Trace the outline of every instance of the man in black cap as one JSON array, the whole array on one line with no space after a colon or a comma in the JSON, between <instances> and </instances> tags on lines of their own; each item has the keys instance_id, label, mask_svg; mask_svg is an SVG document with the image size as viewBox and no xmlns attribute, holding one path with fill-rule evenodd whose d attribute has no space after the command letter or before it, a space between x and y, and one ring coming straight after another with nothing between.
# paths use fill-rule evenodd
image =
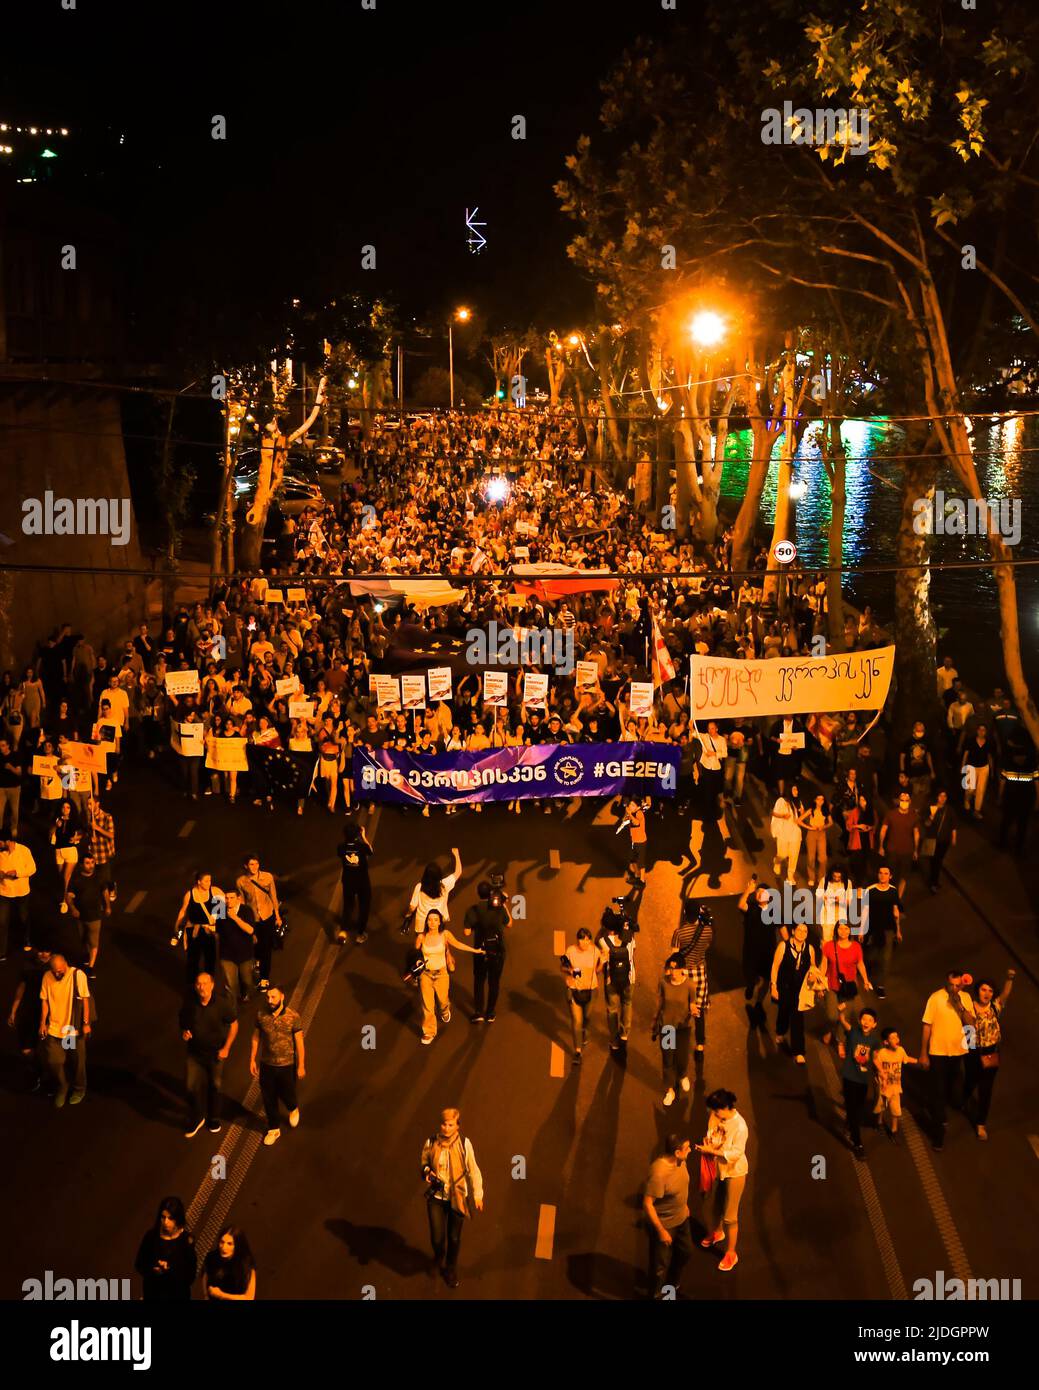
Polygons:
<instances>
[{"instance_id":1,"label":"man in black cap","mask_svg":"<svg viewBox=\"0 0 1039 1390\"><path fill-rule=\"evenodd\" d=\"M695 1018L695 1032L696 1052L704 1052L706 1012L708 994L706 956L713 943L713 916L707 907L691 898L683 899L680 923L672 936L671 951L681 955L683 967L689 972L689 979L701 1008Z\"/></svg>"}]
</instances>

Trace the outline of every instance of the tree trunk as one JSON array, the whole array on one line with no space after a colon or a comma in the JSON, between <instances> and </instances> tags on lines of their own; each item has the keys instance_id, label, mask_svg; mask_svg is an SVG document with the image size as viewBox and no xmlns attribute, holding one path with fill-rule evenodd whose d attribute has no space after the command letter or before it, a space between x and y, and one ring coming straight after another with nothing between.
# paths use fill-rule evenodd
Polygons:
<instances>
[{"instance_id":1,"label":"tree trunk","mask_svg":"<svg viewBox=\"0 0 1039 1390\"><path fill-rule=\"evenodd\" d=\"M774 555L776 544L791 539L791 502L789 490L792 479L794 454L796 449L794 425L794 392L796 361L792 335L788 335L783 373L784 433L778 465L775 516L763 592L765 597L778 599L784 591L780 586L779 579L781 567Z\"/></svg>"},{"instance_id":2,"label":"tree trunk","mask_svg":"<svg viewBox=\"0 0 1039 1390\"><path fill-rule=\"evenodd\" d=\"M676 536L679 540L687 540L690 528L691 504L695 486L695 451L690 420L684 419L676 422L672 435L674 447L677 485Z\"/></svg>"},{"instance_id":3,"label":"tree trunk","mask_svg":"<svg viewBox=\"0 0 1039 1390\"><path fill-rule=\"evenodd\" d=\"M915 721L922 718L931 730L941 727L943 715L938 697L935 675L937 635L930 605L930 535L916 533L914 504L921 497L934 495L937 473L937 458L924 456L903 470L901 514L897 542L897 563L902 567L895 573L895 712L892 744L896 747L909 737Z\"/></svg>"},{"instance_id":4,"label":"tree trunk","mask_svg":"<svg viewBox=\"0 0 1039 1390\"><path fill-rule=\"evenodd\" d=\"M611 346L604 333L600 333L599 350L598 356L599 364L600 395L606 423L606 431L614 461L622 461L624 457L624 449L615 407L612 396L612 359Z\"/></svg>"},{"instance_id":5,"label":"tree trunk","mask_svg":"<svg viewBox=\"0 0 1039 1390\"><path fill-rule=\"evenodd\" d=\"M843 535L846 507L846 457L840 431L841 419L831 417L824 421L823 432L824 459L830 483L831 501L831 515L828 533L828 564L830 568L827 579L828 638L831 646L838 650L844 650L843 574L840 569L843 558Z\"/></svg>"},{"instance_id":6,"label":"tree trunk","mask_svg":"<svg viewBox=\"0 0 1039 1390\"><path fill-rule=\"evenodd\" d=\"M776 433L769 418L758 416L751 419L752 441L752 453L744 497L741 503L734 527L732 547L732 566L735 571L749 571L761 497L767 479Z\"/></svg>"},{"instance_id":7,"label":"tree trunk","mask_svg":"<svg viewBox=\"0 0 1039 1390\"><path fill-rule=\"evenodd\" d=\"M234 460L229 429L230 415L225 412L225 433L224 460L219 497L210 537L211 569L211 582L222 569L223 559L223 534L229 502L232 496L231 485L233 476Z\"/></svg>"}]
</instances>

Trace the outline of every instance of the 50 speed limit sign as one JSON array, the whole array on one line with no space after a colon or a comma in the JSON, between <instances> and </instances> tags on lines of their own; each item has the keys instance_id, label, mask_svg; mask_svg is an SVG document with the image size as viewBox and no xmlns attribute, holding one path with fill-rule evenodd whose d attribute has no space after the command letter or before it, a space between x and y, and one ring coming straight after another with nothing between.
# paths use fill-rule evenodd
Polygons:
<instances>
[{"instance_id":1,"label":"50 speed limit sign","mask_svg":"<svg viewBox=\"0 0 1039 1390\"><path fill-rule=\"evenodd\" d=\"M773 556L778 563L785 565L789 564L796 558L797 550L793 542L786 540L782 540L777 542L773 549Z\"/></svg>"}]
</instances>

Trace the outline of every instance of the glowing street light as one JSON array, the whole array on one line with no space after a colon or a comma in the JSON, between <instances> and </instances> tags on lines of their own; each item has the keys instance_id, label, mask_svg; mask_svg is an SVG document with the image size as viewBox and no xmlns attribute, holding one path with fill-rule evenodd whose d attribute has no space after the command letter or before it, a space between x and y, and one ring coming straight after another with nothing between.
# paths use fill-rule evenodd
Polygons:
<instances>
[{"instance_id":1,"label":"glowing street light","mask_svg":"<svg viewBox=\"0 0 1039 1390\"><path fill-rule=\"evenodd\" d=\"M453 336L452 331L454 319L464 324L471 318L471 309L461 306L455 312L453 319L448 320L449 340L449 373L450 409L454 408L453 347Z\"/></svg>"},{"instance_id":2,"label":"glowing street light","mask_svg":"<svg viewBox=\"0 0 1039 1390\"><path fill-rule=\"evenodd\" d=\"M722 317L713 311L706 310L696 313L689 326L689 330L693 340L701 346L708 347L716 345L724 335L726 326Z\"/></svg>"},{"instance_id":3,"label":"glowing street light","mask_svg":"<svg viewBox=\"0 0 1039 1390\"><path fill-rule=\"evenodd\" d=\"M567 342L572 347L577 347L580 342L580 336L576 333L571 333L568 337Z\"/></svg>"}]
</instances>

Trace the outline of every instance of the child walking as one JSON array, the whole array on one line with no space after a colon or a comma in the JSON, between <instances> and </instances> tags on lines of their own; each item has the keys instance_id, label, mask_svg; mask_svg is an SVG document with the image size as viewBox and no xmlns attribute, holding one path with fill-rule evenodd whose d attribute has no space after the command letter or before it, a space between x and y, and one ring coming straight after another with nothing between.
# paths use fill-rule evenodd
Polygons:
<instances>
[{"instance_id":1,"label":"child walking","mask_svg":"<svg viewBox=\"0 0 1039 1390\"><path fill-rule=\"evenodd\" d=\"M909 1056L901 1045L898 1031L894 1028L888 1028L882 1031L882 1046L874 1051L873 1060L878 1076L878 1093L875 1109L878 1124L884 1123L883 1117L886 1112L890 1120L890 1124L884 1124L887 1135L893 1143L897 1143L898 1126L901 1115L901 1101L902 1087L901 1076L903 1064L917 1065L919 1059Z\"/></svg>"}]
</instances>

